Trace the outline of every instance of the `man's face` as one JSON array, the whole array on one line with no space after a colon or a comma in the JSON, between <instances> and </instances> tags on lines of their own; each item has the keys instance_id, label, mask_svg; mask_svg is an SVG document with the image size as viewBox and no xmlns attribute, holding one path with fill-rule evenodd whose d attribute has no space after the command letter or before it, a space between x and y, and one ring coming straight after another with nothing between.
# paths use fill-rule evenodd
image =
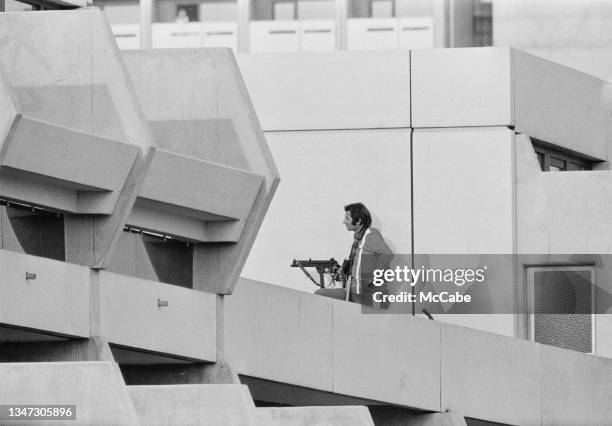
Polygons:
<instances>
[{"instance_id":1,"label":"man's face","mask_svg":"<svg viewBox=\"0 0 612 426\"><path fill-rule=\"evenodd\" d=\"M343 223L346 227L347 231L355 231L359 228L359 224L355 225L352 223L353 221L350 211L346 211Z\"/></svg>"}]
</instances>

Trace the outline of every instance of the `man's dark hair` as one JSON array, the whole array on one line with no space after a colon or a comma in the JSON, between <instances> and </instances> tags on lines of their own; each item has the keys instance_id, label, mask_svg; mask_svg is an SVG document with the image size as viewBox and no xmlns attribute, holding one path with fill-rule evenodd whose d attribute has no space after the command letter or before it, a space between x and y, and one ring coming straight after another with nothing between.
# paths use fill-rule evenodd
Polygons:
<instances>
[{"instance_id":1,"label":"man's dark hair","mask_svg":"<svg viewBox=\"0 0 612 426\"><path fill-rule=\"evenodd\" d=\"M350 213L352 220L352 225L357 225L357 220L363 227L364 230L370 227L372 222L371 216L369 211L364 204L360 203L353 203L345 206L344 210Z\"/></svg>"}]
</instances>

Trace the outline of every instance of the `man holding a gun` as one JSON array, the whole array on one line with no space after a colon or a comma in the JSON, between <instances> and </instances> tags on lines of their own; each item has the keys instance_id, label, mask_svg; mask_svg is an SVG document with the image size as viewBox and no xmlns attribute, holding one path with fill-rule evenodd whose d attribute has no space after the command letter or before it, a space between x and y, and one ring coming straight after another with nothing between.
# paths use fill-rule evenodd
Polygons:
<instances>
[{"instance_id":1,"label":"man holding a gun","mask_svg":"<svg viewBox=\"0 0 612 426\"><path fill-rule=\"evenodd\" d=\"M372 295L375 289L373 285L373 270L378 269L387 269L393 257L392 253L379 231L371 227L372 221L370 213L362 203L354 203L344 206L345 214L343 223L347 230L354 233L354 238L349 257L343 264L342 271L346 283L345 288L322 288L316 291L315 294L354 302L369 306L373 305Z\"/></svg>"}]
</instances>

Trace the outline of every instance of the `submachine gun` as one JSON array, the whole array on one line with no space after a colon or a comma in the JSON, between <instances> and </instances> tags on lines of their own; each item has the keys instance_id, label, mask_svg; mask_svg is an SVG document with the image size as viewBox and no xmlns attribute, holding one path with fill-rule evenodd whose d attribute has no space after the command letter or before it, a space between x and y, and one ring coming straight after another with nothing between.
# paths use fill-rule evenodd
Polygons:
<instances>
[{"instance_id":1,"label":"submachine gun","mask_svg":"<svg viewBox=\"0 0 612 426\"><path fill-rule=\"evenodd\" d=\"M315 260L311 259L305 260L300 260L294 259L290 267L299 267L312 282L319 287L324 288L326 287L324 278L326 273L331 276L331 283L342 282L343 286L345 285L345 276L339 263L333 258L326 260ZM319 283L305 268L311 267L315 268L319 275Z\"/></svg>"}]
</instances>

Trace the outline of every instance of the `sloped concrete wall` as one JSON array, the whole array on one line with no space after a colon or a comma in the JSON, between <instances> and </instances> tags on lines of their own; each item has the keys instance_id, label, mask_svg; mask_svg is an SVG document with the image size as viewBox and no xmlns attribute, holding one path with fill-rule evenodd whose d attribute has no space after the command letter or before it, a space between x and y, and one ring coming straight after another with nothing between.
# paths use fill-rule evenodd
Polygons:
<instances>
[{"instance_id":1,"label":"sloped concrete wall","mask_svg":"<svg viewBox=\"0 0 612 426\"><path fill-rule=\"evenodd\" d=\"M341 426L373 426L374 424L367 407L353 406L349 406L343 407L340 406L336 407L295 407L273 408L256 408L256 416L260 425L277 426L324 426L328 425Z\"/></svg>"},{"instance_id":2,"label":"sloped concrete wall","mask_svg":"<svg viewBox=\"0 0 612 426\"><path fill-rule=\"evenodd\" d=\"M140 417L141 425L173 425L182 426L195 425L218 426L253 426L257 425L254 415L255 407L246 386L242 385L182 385L160 386L127 386L128 392Z\"/></svg>"},{"instance_id":3,"label":"sloped concrete wall","mask_svg":"<svg viewBox=\"0 0 612 426\"><path fill-rule=\"evenodd\" d=\"M105 426L112 425L136 425L140 424L118 368L109 362L54 362L52 363L0 363L0 375L2 382L0 389L0 400L2 404L19 405L76 405L76 424L81 424ZM58 420L43 420L34 422L38 425L56 425ZM0 425L16 424L12 421L0 420Z\"/></svg>"}]
</instances>

